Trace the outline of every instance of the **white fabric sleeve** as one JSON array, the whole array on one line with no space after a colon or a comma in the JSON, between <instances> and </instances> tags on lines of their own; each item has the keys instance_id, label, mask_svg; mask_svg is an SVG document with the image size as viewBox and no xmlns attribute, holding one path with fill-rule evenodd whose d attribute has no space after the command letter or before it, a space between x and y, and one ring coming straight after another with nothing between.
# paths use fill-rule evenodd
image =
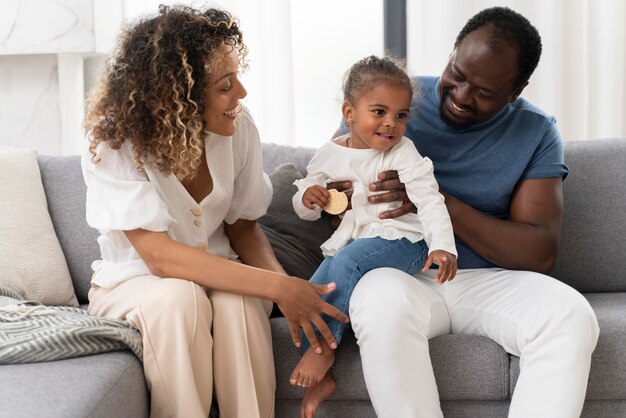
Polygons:
<instances>
[{"instance_id":1,"label":"white fabric sleeve","mask_svg":"<svg viewBox=\"0 0 626 418\"><path fill-rule=\"evenodd\" d=\"M306 190L312 185L317 183L307 183L303 181L307 179L302 179L300 180L296 180L293 184L298 187L298 191L294 195L292 199L292 203L294 210L299 217L303 220L312 221L318 220L321 216L322 208L316 206L315 209L311 210L304 205L302 201L302 198Z\"/></svg>"},{"instance_id":2,"label":"white fabric sleeve","mask_svg":"<svg viewBox=\"0 0 626 418\"><path fill-rule=\"evenodd\" d=\"M402 153L405 163L398 171L400 181L404 183L408 197L417 207L419 217L424 227L424 238L429 249L429 254L436 250L444 250L452 254L457 255L454 236L451 221L446 207L444 198L439 191L438 185L435 178L433 165L430 159L422 157L414 147L406 147Z\"/></svg>"},{"instance_id":3,"label":"white fabric sleeve","mask_svg":"<svg viewBox=\"0 0 626 418\"><path fill-rule=\"evenodd\" d=\"M95 163L88 147L90 142L86 140L87 144L81 160L82 170L87 189L86 198L86 216L88 224L99 231L126 231L140 228L146 230L158 232L167 231L169 226L175 222L168 212L167 206L145 174L140 173L135 166L132 145L128 142L123 143L119 150L111 149L107 143L99 144L96 150Z\"/></svg>"},{"instance_id":4,"label":"white fabric sleeve","mask_svg":"<svg viewBox=\"0 0 626 418\"><path fill-rule=\"evenodd\" d=\"M263 171L262 148L258 131L248 110L244 107L240 114L236 132L232 139L233 143L233 151L234 171L235 175L232 200L229 210L224 221L231 225L240 219L255 220L265 215L272 199L272 185L270 179Z\"/></svg>"},{"instance_id":5,"label":"white fabric sleeve","mask_svg":"<svg viewBox=\"0 0 626 418\"><path fill-rule=\"evenodd\" d=\"M329 180L328 176L325 173L321 164L328 160L320 155L325 151L325 147L321 147L312 158L306 168L307 176L302 179L296 180L293 184L298 187L298 192L292 197L292 204L295 212L301 219L309 221L315 221L321 217L322 208L316 206L313 210L308 208L303 204L302 199L303 195L308 188L315 185L319 185L325 188Z\"/></svg>"}]
</instances>

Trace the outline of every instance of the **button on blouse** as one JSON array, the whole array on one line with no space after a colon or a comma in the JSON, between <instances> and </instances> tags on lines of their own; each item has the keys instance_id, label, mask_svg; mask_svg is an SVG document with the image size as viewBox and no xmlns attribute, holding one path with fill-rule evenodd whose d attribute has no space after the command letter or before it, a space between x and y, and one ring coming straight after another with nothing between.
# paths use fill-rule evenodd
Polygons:
<instances>
[{"instance_id":1,"label":"button on blouse","mask_svg":"<svg viewBox=\"0 0 626 418\"><path fill-rule=\"evenodd\" d=\"M238 256L232 249L224 230L223 221L231 224L240 219L255 220L265 214L272 197L272 188L269 179L262 170L261 146L257 130L248 111L244 108L237 123L237 131L231 138L208 133L205 139L206 154L213 181L213 191L199 203L192 198L179 180L172 174L166 176L146 165L144 174L135 167L132 146L127 140L118 151L100 143L96 150L96 164L92 160L87 141L81 162L87 189L86 215L88 224L100 232L98 240L102 257L91 265L94 271L92 282L103 287L111 287L119 282L139 275L150 274L149 269L127 239L123 231L139 228L157 232L166 232L173 240L198 248L205 249L218 256L234 260Z\"/></svg>"}]
</instances>

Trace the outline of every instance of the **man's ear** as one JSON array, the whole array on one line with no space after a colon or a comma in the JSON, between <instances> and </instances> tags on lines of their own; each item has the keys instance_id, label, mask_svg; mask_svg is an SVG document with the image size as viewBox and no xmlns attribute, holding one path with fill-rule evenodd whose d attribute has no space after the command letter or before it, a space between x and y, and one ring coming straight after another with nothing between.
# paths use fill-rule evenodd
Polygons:
<instances>
[{"instance_id":1,"label":"man's ear","mask_svg":"<svg viewBox=\"0 0 626 418\"><path fill-rule=\"evenodd\" d=\"M524 84L518 87L513 91L510 101L511 103L515 101L521 94L524 89L524 88L530 83L526 82Z\"/></svg>"},{"instance_id":2,"label":"man's ear","mask_svg":"<svg viewBox=\"0 0 626 418\"><path fill-rule=\"evenodd\" d=\"M344 101L342 105L342 112L344 119L349 126L351 125L353 119L354 109L351 103L347 101Z\"/></svg>"}]
</instances>

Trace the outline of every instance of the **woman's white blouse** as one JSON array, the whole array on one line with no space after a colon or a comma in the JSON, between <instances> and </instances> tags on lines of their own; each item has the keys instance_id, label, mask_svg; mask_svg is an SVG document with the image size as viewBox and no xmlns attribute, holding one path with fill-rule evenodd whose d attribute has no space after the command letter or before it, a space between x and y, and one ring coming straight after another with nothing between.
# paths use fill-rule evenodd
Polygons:
<instances>
[{"instance_id":1,"label":"woman's white blouse","mask_svg":"<svg viewBox=\"0 0 626 418\"><path fill-rule=\"evenodd\" d=\"M86 215L88 224L99 231L98 243L101 251L101 259L91 264L94 271L92 282L102 287L111 287L120 282L139 275L151 274L147 266L122 232L139 228L151 231L165 232L175 241L205 250L226 259L236 259L237 255L231 247L224 230L223 222L231 224L239 219L254 220L265 214L272 198L272 187L268 176L263 171L261 145L258 132L248 111L244 108L237 123L236 133L230 138L208 133L205 140L207 162L213 181L213 190L200 203L196 202L173 174L166 176L147 166L143 174L136 169L131 145L127 140L118 151L105 144L99 144L94 164L87 144L81 161L84 178L87 186Z\"/></svg>"}]
</instances>

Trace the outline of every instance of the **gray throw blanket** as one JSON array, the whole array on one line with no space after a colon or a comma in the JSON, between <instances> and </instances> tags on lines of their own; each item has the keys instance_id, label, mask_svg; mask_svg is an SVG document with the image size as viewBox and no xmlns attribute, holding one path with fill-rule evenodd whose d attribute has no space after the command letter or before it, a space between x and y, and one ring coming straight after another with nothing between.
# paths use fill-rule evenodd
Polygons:
<instances>
[{"instance_id":1,"label":"gray throw blanket","mask_svg":"<svg viewBox=\"0 0 626 418\"><path fill-rule=\"evenodd\" d=\"M128 349L132 350L138 358L142 360L142 339L138 330L134 328L130 322L87 315L86 311L79 308L46 306L36 302L22 300L18 294L0 285L0 364L11 364L50 361Z\"/></svg>"}]
</instances>

